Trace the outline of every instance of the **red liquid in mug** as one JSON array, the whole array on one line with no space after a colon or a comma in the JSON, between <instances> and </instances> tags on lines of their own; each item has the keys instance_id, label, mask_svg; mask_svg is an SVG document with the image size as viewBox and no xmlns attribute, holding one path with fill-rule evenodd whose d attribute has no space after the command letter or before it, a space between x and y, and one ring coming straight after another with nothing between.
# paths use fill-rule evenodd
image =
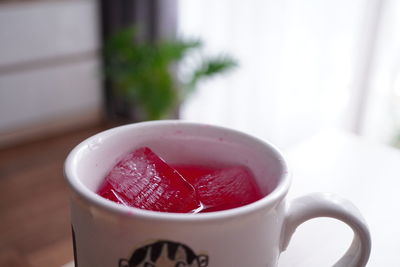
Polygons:
<instances>
[{"instance_id":1,"label":"red liquid in mug","mask_svg":"<svg viewBox=\"0 0 400 267\"><path fill-rule=\"evenodd\" d=\"M112 168L97 192L102 197L127 206L156 211L185 213L219 211L239 207L258 200L263 197L249 169L243 166L234 166L218 168L214 167L191 165L176 165L170 166L147 147L142 147L128 154Z\"/></svg>"}]
</instances>

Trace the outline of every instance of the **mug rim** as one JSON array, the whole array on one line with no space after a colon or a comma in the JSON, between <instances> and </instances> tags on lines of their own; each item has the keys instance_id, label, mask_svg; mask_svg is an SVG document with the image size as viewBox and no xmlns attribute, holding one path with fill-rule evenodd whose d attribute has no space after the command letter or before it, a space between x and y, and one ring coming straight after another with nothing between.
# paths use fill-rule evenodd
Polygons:
<instances>
[{"instance_id":1,"label":"mug rim","mask_svg":"<svg viewBox=\"0 0 400 267\"><path fill-rule=\"evenodd\" d=\"M288 169L286 161L282 155L281 151L273 145L266 141L241 131L226 127L211 124L194 122L179 120L162 120L158 121L149 121L127 124L102 131L83 140L71 150L66 159L64 165L64 176L70 188L80 199L105 211L118 215L149 220L167 221L178 222L184 221L193 222L228 219L256 212L262 210L268 210L272 208L285 197L289 189L291 181L291 176ZM276 187L269 193L261 199L246 205L236 208L219 211L191 214L193 213L178 213L154 211L125 206L103 198L85 186L80 180L76 171L78 155L85 150L90 142L104 136L112 135L118 131L131 130L135 128L157 126L170 126L171 124L176 125L197 126L205 126L214 128L221 131L227 131L245 138L254 140L269 149L282 165L282 173L279 181Z\"/></svg>"}]
</instances>

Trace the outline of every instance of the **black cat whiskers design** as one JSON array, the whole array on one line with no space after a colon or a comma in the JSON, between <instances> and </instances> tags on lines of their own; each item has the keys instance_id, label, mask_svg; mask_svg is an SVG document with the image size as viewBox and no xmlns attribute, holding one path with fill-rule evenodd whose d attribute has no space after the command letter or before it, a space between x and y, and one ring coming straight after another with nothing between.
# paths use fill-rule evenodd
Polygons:
<instances>
[{"instance_id":1,"label":"black cat whiskers design","mask_svg":"<svg viewBox=\"0 0 400 267\"><path fill-rule=\"evenodd\" d=\"M208 255L196 255L192 249L181 243L163 240L161 240L139 248L135 250L129 259L119 259L119 267L208 267Z\"/></svg>"}]
</instances>

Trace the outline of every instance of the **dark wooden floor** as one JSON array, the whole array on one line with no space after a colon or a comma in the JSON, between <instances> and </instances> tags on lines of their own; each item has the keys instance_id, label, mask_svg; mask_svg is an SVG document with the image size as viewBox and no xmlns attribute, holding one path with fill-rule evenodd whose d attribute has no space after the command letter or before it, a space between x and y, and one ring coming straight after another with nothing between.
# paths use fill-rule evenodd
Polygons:
<instances>
[{"instance_id":1,"label":"dark wooden floor","mask_svg":"<svg viewBox=\"0 0 400 267\"><path fill-rule=\"evenodd\" d=\"M72 260L72 248L69 215L69 208L68 189L63 177L63 163L69 151L82 140L97 132L104 130L107 126L97 126L92 128L69 133L64 135L10 148L0 150L0 266L15 267L23 266L28 267L58 267Z\"/></svg>"}]
</instances>

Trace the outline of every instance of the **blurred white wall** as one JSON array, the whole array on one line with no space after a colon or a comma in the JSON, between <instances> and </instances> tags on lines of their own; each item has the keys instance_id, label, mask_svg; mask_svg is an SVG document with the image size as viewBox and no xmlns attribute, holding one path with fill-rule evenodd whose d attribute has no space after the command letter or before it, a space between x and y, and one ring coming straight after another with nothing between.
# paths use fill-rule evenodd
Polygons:
<instances>
[{"instance_id":1,"label":"blurred white wall","mask_svg":"<svg viewBox=\"0 0 400 267\"><path fill-rule=\"evenodd\" d=\"M21 1L0 3L0 143L9 142L26 134L40 134L47 130L56 130L90 122L99 117L101 101L99 62L97 51L99 51L97 0L60 0L58 1Z\"/></svg>"}]
</instances>

